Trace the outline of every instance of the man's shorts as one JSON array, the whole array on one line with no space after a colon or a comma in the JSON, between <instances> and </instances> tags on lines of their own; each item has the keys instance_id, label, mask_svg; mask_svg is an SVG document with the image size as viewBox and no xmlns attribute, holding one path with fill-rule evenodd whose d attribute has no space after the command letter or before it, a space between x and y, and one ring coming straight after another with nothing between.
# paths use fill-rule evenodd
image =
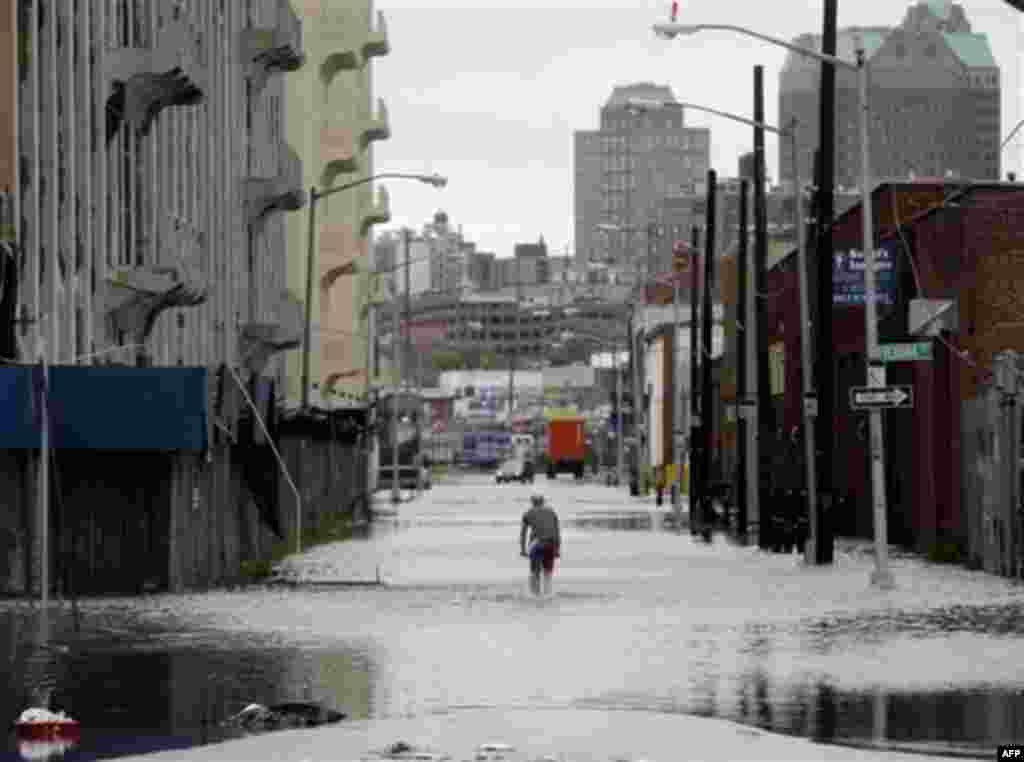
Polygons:
<instances>
[{"instance_id":1,"label":"man's shorts","mask_svg":"<svg viewBox=\"0 0 1024 762\"><path fill-rule=\"evenodd\" d=\"M535 573L539 572L542 566L545 573L552 574L554 567L554 563L556 555L556 546L552 543L547 543L535 542L530 546L529 553L531 572Z\"/></svg>"}]
</instances>

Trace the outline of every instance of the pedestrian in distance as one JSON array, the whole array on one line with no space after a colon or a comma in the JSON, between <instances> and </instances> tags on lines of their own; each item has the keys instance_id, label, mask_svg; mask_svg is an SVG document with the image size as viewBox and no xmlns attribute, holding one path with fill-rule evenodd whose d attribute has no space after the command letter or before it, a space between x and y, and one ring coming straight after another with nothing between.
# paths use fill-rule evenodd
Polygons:
<instances>
[{"instance_id":1,"label":"pedestrian in distance","mask_svg":"<svg viewBox=\"0 0 1024 762\"><path fill-rule=\"evenodd\" d=\"M531 592L535 595L550 595L552 587L552 580L555 559L560 557L560 546L561 542L559 520L555 511L546 503L543 495L536 493L531 496L531 507L523 514L520 538L520 555L529 558L530 566L529 584ZM529 532L529 546L526 546Z\"/></svg>"}]
</instances>

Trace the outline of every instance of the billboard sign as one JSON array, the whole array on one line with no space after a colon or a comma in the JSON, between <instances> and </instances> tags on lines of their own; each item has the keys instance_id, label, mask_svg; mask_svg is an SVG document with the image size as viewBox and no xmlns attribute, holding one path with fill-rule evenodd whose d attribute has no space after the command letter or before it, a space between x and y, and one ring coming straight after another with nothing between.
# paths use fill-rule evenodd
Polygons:
<instances>
[{"instance_id":1,"label":"billboard sign","mask_svg":"<svg viewBox=\"0 0 1024 762\"><path fill-rule=\"evenodd\" d=\"M862 250L852 249L833 253L833 304L840 306L862 306L865 302L865 264ZM897 241L888 241L875 251L876 265L876 293L878 305L892 306L895 302L897 293L897 272L896 261L899 245Z\"/></svg>"},{"instance_id":2,"label":"billboard sign","mask_svg":"<svg viewBox=\"0 0 1024 762\"><path fill-rule=\"evenodd\" d=\"M420 320L418 321L411 321L407 324L403 321L403 330L407 326L410 341L418 351L429 351L436 342L445 340L448 328L448 322L440 320Z\"/></svg>"}]
</instances>

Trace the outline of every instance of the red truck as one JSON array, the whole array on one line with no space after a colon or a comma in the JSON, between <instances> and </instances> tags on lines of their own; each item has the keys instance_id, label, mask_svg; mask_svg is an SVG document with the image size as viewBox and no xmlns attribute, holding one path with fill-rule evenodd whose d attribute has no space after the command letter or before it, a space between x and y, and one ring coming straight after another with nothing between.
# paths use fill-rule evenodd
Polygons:
<instances>
[{"instance_id":1,"label":"red truck","mask_svg":"<svg viewBox=\"0 0 1024 762\"><path fill-rule=\"evenodd\" d=\"M559 417L548 420L546 443L547 465L547 477L551 479L561 472L573 473L577 480L582 479L584 474L585 452L584 419L580 417Z\"/></svg>"}]
</instances>

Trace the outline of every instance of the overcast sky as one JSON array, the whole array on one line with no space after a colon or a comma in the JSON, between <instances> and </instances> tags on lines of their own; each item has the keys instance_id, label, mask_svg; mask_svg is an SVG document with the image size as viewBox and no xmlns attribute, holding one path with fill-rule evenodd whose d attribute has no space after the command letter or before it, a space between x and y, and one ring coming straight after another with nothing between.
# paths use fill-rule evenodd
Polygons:
<instances>
[{"instance_id":1,"label":"overcast sky","mask_svg":"<svg viewBox=\"0 0 1024 762\"><path fill-rule=\"evenodd\" d=\"M572 251L573 199L572 131L598 127L599 109L615 85L645 80L669 85L679 99L741 114L751 114L753 65L765 66L766 121L776 122L778 77L785 50L730 33L707 33L670 42L654 38L650 25L668 20L670 0L374 0L387 17L392 53L373 60L375 91L387 101L393 137L375 145L376 171L436 171L449 177L450 185L441 192L412 182L389 181L393 226L421 227L440 208L483 250L509 257L517 241L534 241L543 234L553 255ZM680 22L732 23L787 40L806 32L821 34L822 0L680 0ZM1002 0L960 0L974 32L986 33L1002 73L1002 134L1006 136L1023 115L1019 105L1017 49L1024 17ZM688 111L687 124L712 128L712 166L722 176L735 176L738 156L751 148L751 128ZM911 0L839 0L839 25L899 25ZM1003 154L1003 172L1021 168L1017 150L1011 144ZM768 176L777 177L775 138L768 136Z\"/></svg>"}]
</instances>

